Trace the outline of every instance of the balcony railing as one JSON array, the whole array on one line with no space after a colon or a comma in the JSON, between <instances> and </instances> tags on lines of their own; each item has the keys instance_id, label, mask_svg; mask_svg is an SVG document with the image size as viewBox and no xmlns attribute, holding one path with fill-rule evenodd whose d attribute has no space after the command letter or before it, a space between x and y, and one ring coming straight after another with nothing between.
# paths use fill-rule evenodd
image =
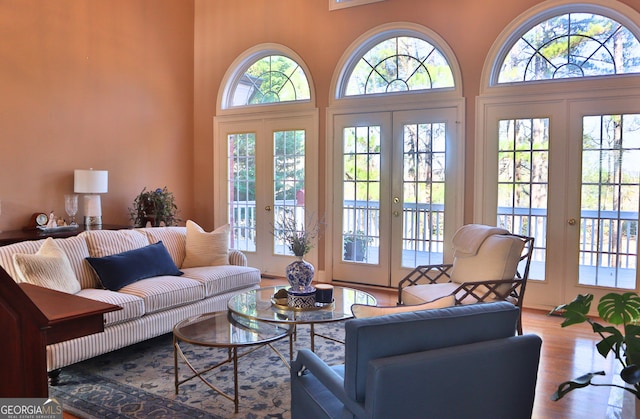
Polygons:
<instances>
[{"instance_id":1,"label":"balcony railing","mask_svg":"<svg viewBox=\"0 0 640 419\"><path fill-rule=\"evenodd\" d=\"M607 275L617 277L627 271L633 271L635 280L635 270L637 266L637 248L638 212L582 210L580 222L580 232L579 263L582 268L613 269L616 273L607 271ZM414 204L405 204L402 213L402 234L403 266L409 266L428 263L441 263L444 249L444 205ZM514 233L536 237L532 263L531 278L544 279L544 264L546 259L547 213L545 209L514 208L500 207L498 211L498 225ZM362 235L368 240L367 263L378 263L377 252L380 245L380 215L379 202L351 200L343 202L343 232ZM237 202L232 211L233 239L232 246L240 250L255 251L255 201ZM276 201L275 206L284 204Z\"/></svg>"}]
</instances>

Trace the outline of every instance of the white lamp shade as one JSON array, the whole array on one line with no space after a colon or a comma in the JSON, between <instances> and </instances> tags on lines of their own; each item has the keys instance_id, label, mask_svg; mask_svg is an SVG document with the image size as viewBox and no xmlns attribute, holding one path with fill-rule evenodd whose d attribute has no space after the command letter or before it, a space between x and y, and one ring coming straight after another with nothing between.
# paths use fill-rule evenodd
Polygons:
<instances>
[{"instance_id":1,"label":"white lamp shade","mask_svg":"<svg viewBox=\"0 0 640 419\"><path fill-rule=\"evenodd\" d=\"M91 194L108 192L108 171L104 170L95 170L92 169L88 170L74 170L74 193L86 193Z\"/></svg>"}]
</instances>

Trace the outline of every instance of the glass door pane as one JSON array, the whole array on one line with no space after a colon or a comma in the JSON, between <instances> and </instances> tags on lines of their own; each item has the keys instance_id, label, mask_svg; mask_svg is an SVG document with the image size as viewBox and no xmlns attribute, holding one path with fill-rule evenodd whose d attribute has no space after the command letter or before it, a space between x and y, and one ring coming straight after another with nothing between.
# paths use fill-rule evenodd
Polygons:
<instances>
[{"instance_id":1,"label":"glass door pane","mask_svg":"<svg viewBox=\"0 0 640 419\"><path fill-rule=\"evenodd\" d=\"M342 255L342 261L372 264L377 264L379 260L380 203L381 159L381 130L379 126L344 127L343 134L343 171L344 175L342 185L343 192L342 213L342 247L344 251Z\"/></svg>"},{"instance_id":2,"label":"glass door pane","mask_svg":"<svg viewBox=\"0 0 640 419\"><path fill-rule=\"evenodd\" d=\"M402 241L402 257L401 266L405 268L413 268L419 265L443 263L445 211L446 136L446 123L413 123L403 125L403 180Z\"/></svg>"},{"instance_id":3,"label":"glass door pane","mask_svg":"<svg viewBox=\"0 0 640 419\"><path fill-rule=\"evenodd\" d=\"M583 118L582 165L580 228L579 284L635 290L638 247L637 237L638 221L638 210L640 201L640 115L609 115L587 116Z\"/></svg>"},{"instance_id":4,"label":"glass door pane","mask_svg":"<svg viewBox=\"0 0 640 419\"><path fill-rule=\"evenodd\" d=\"M549 151L549 118L524 118L522 119L504 119L499 121L498 136L498 187L497 226L504 228L515 234L535 237L534 253L529 275L530 280L545 280L547 221Z\"/></svg>"},{"instance_id":5,"label":"glass door pane","mask_svg":"<svg viewBox=\"0 0 640 419\"><path fill-rule=\"evenodd\" d=\"M273 135L273 175L273 185L274 207L272 225L277 226L283 226L282 220L290 220L300 232L305 228L305 130L291 130L289 131L275 131ZM278 255L293 255L287 244L282 240L283 234L274 234L274 244L273 252Z\"/></svg>"},{"instance_id":6,"label":"glass door pane","mask_svg":"<svg viewBox=\"0 0 640 419\"><path fill-rule=\"evenodd\" d=\"M247 252L255 252L256 248L256 164L255 133L240 133L227 135L228 157L227 189L228 193L227 205L228 211L228 218L231 228L230 247Z\"/></svg>"}]
</instances>

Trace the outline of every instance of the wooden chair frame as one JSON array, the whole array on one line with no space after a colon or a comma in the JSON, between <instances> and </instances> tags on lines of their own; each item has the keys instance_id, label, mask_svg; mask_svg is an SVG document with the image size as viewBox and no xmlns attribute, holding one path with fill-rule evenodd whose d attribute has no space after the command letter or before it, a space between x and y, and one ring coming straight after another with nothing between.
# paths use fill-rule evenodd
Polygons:
<instances>
[{"instance_id":1,"label":"wooden chair frame","mask_svg":"<svg viewBox=\"0 0 640 419\"><path fill-rule=\"evenodd\" d=\"M455 296L456 304L461 304L466 299L470 298L475 299L478 303L499 300L503 300L511 302L522 310L524 295L534 248L534 237L511 234L524 242L523 251L519 260L518 267L522 261L526 261L521 274L518 270L514 279L468 282L461 283L451 294ZM454 264L439 264L435 265L421 265L417 267L400 281L398 285L398 304L403 305L402 293L404 288L411 286L447 282L451 282L450 271ZM517 326L518 334L522 334L521 313ZM507 289L504 284L509 285Z\"/></svg>"}]
</instances>

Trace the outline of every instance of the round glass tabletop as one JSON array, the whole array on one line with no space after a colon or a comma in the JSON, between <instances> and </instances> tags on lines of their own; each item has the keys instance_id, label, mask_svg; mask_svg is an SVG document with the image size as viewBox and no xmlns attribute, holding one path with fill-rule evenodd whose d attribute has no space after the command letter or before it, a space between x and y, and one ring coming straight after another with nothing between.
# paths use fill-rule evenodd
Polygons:
<instances>
[{"instance_id":1,"label":"round glass tabletop","mask_svg":"<svg viewBox=\"0 0 640 419\"><path fill-rule=\"evenodd\" d=\"M181 341L202 346L219 347L235 347L261 344L275 341L291 333L291 326L279 325L262 322L246 318L235 318L225 311L199 315L189 318L178 323L173 330L174 336Z\"/></svg>"},{"instance_id":2,"label":"round glass tabletop","mask_svg":"<svg viewBox=\"0 0 640 419\"><path fill-rule=\"evenodd\" d=\"M311 309L296 309L276 304L272 297L281 288L288 288L288 286L275 286L251 290L234 296L228 301L228 309L239 317L266 322L300 324L309 324L339 321L352 318L351 305L356 304L376 305L377 301L374 296L364 291L340 286L334 286L333 293L334 303Z\"/></svg>"}]
</instances>

